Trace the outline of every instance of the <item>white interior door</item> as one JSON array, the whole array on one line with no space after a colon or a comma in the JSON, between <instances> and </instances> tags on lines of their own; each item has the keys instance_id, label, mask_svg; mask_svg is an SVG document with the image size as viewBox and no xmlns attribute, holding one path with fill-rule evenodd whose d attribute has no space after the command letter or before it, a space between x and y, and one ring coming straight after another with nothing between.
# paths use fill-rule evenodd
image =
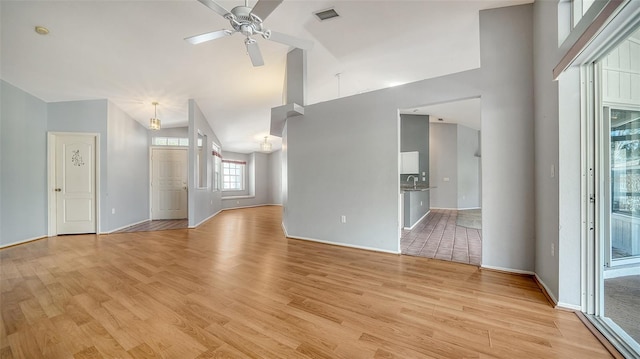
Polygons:
<instances>
[{"instance_id":1,"label":"white interior door","mask_svg":"<svg viewBox=\"0 0 640 359\"><path fill-rule=\"evenodd\" d=\"M56 202L56 230L58 234L96 233L96 180L95 176L96 170L96 138L92 135L62 135L56 136L55 161L55 182Z\"/></svg>"},{"instance_id":2,"label":"white interior door","mask_svg":"<svg viewBox=\"0 0 640 359\"><path fill-rule=\"evenodd\" d=\"M152 219L180 219L187 218L187 149L152 149Z\"/></svg>"}]
</instances>

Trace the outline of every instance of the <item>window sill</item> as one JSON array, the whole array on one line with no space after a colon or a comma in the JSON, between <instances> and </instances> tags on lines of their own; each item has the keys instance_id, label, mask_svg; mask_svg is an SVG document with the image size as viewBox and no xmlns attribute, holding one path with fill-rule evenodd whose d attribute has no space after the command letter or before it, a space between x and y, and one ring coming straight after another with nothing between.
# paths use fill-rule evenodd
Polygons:
<instances>
[{"instance_id":1,"label":"window sill","mask_svg":"<svg viewBox=\"0 0 640 359\"><path fill-rule=\"evenodd\" d=\"M256 197L252 195L241 195L239 196L225 196L220 199L224 200L228 200L245 199L251 199Z\"/></svg>"}]
</instances>

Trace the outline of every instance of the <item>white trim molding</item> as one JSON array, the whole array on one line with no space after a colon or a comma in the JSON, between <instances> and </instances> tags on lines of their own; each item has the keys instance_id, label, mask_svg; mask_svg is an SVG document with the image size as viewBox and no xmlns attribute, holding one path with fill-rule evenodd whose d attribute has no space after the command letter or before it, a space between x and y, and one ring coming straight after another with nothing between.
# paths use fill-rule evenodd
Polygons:
<instances>
[{"instance_id":1,"label":"white trim molding","mask_svg":"<svg viewBox=\"0 0 640 359\"><path fill-rule=\"evenodd\" d=\"M428 210L427 212L410 227L404 227L405 230L411 230L419 223L429 214L431 210Z\"/></svg>"},{"instance_id":2,"label":"white trim molding","mask_svg":"<svg viewBox=\"0 0 640 359\"><path fill-rule=\"evenodd\" d=\"M194 226L190 226L187 228L191 229L194 229L198 227L205 222L209 220L217 215L223 211L221 210L218 211L206 218L201 221Z\"/></svg>"},{"instance_id":3,"label":"white trim molding","mask_svg":"<svg viewBox=\"0 0 640 359\"><path fill-rule=\"evenodd\" d=\"M386 253L399 255L401 251L395 251L387 250L371 247L343 243L328 241L305 237L295 236L287 234L286 228L283 223L283 229L286 237L288 238L307 241L319 243L344 247L362 250L366 250L370 251Z\"/></svg>"},{"instance_id":4,"label":"white trim molding","mask_svg":"<svg viewBox=\"0 0 640 359\"><path fill-rule=\"evenodd\" d=\"M537 273L533 273L536 280L543 288L542 288L546 293L549 298L553 301L553 303L556 307L560 306L558 301L556 297L543 280L539 277ZM563 304L562 308L566 308L573 309L568 307L568 304Z\"/></svg>"},{"instance_id":5,"label":"white trim molding","mask_svg":"<svg viewBox=\"0 0 640 359\"><path fill-rule=\"evenodd\" d=\"M502 267L486 265L485 266L484 264L480 266L481 269L485 269L499 271L508 273L521 274L529 275L534 276L535 274L534 272L530 271L515 269Z\"/></svg>"},{"instance_id":6,"label":"white trim molding","mask_svg":"<svg viewBox=\"0 0 640 359\"><path fill-rule=\"evenodd\" d=\"M14 242L1 245L0 244L0 249L6 248L35 241L42 239L44 239L53 236L49 236L45 235L43 236L39 236L26 239Z\"/></svg>"}]
</instances>

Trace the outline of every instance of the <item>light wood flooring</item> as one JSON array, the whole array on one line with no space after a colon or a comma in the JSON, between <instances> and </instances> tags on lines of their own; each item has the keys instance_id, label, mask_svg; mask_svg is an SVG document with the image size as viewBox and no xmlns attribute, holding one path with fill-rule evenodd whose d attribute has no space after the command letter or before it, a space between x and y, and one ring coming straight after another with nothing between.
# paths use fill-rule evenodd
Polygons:
<instances>
[{"instance_id":1,"label":"light wood flooring","mask_svg":"<svg viewBox=\"0 0 640 359\"><path fill-rule=\"evenodd\" d=\"M482 248L480 229L468 228L457 225L457 210L433 209L425 217L410 230L403 230L401 236L401 250L402 254L471 264L479 266L481 262Z\"/></svg>"},{"instance_id":2,"label":"light wood flooring","mask_svg":"<svg viewBox=\"0 0 640 359\"><path fill-rule=\"evenodd\" d=\"M281 207L274 206L224 211L197 229L113 234L100 236L86 235L55 237L0 250L1 291L0 358L447 358L610 358L609 354L573 313L553 309L531 277L488 271L464 264L366 251L284 238L281 228Z\"/></svg>"}]
</instances>

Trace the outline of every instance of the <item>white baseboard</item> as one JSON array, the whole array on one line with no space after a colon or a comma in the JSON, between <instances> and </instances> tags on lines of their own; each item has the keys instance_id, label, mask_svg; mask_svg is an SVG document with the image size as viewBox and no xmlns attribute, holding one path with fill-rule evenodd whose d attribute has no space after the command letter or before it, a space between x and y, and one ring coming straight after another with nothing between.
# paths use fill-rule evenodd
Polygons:
<instances>
[{"instance_id":1,"label":"white baseboard","mask_svg":"<svg viewBox=\"0 0 640 359\"><path fill-rule=\"evenodd\" d=\"M410 227L404 227L405 230L411 230L427 216L430 212L430 210L428 210L425 214Z\"/></svg>"},{"instance_id":2,"label":"white baseboard","mask_svg":"<svg viewBox=\"0 0 640 359\"><path fill-rule=\"evenodd\" d=\"M14 242L6 244L0 245L0 249L9 247L34 241L48 237L47 235L43 235L41 236L35 237L27 239Z\"/></svg>"},{"instance_id":3,"label":"white baseboard","mask_svg":"<svg viewBox=\"0 0 640 359\"><path fill-rule=\"evenodd\" d=\"M430 209L447 210L466 210L481 209L481 207L474 207L456 208L451 208L439 207L435 207L431 206Z\"/></svg>"},{"instance_id":4,"label":"white baseboard","mask_svg":"<svg viewBox=\"0 0 640 359\"><path fill-rule=\"evenodd\" d=\"M283 232L285 236L285 237L289 237L286 227L284 223L285 222L281 222L281 227L282 225Z\"/></svg>"},{"instance_id":5,"label":"white baseboard","mask_svg":"<svg viewBox=\"0 0 640 359\"><path fill-rule=\"evenodd\" d=\"M351 248L371 251L378 252L394 254L400 254L400 251L393 251L376 248L364 246L355 245L329 241L316 239L312 238L288 235L285 228L285 233L287 238L309 241L314 242L325 244ZM283 228L284 230L284 225Z\"/></svg>"},{"instance_id":6,"label":"white baseboard","mask_svg":"<svg viewBox=\"0 0 640 359\"><path fill-rule=\"evenodd\" d=\"M528 271L516 269L501 267L486 265L482 264L484 265L481 265L481 268L499 271L510 273L518 274L535 275L535 273L531 271Z\"/></svg>"},{"instance_id":7,"label":"white baseboard","mask_svg":"<svg viewBox=\"0 0 640 359\"><path fill-rule=\"evenodd\" d=\"M557 302L556 307L556 308L569 310L576 311L582 311L582 307L580 305L568 304L570 303Z\"/></svg>"},{"instance_id":8,"label":"white baseboard","mask_svg":"<svg viewBox=\"0 0 640 359\"><path fill-rule=\"evenodd\" d=\"M194 226L190 226L187 228L192 229L196 228L205 222L209 220L220 213L221 213L222 210L220 210L218 211L206 218L201 221Z\"/></svg>"},{"instance_id":9,"label":"white baseboard","mask_svg":"<svg viewBox=\"0 0 640 359\"><path fill-rule=\"evenodd\" d=\"M235 207L223 208L222 211L238 209L249 208L259 207L268 206L280 206L282 205L264 204L258 204L254 205L242 206Z\"/></svg>"},{"instance_id":10,"label":"white baseboard","mask_svg":"<svg viewBox=\"0 0 640 359\"><path fill-rule=\"evenodd\" d=\"M535 273L534 276L538 283L540 283L540 284L546 292L546 293L553 302L556 307L560 306L558 301L557 299L553 293L540 277L539 277L537 273Z\"/></svg>"},{"instance_id":11,"label":"white baseboard","mask_svg":"<svg viewBox=\"0 0 640 359\"><path fill-rule=\"evenodd\" d=\"M140 224L152 220L150 219L146 219L144 220L129 224L126 225L112 230L107 232L100 232L100 234L110 234L126 228Z\"/></svg>"},{"instance_id":12,"label":"white baseboard","mask_svg":"<svg viewBox=\"0 0 640 359\"><path fill-rule=\"evenodd\" d=\"M221 197L222 202L223 201L236 200L247 199L251 199L255 198L255 195L241 195L237 196L225 196Z\"/></svg>"}]
</instances>

